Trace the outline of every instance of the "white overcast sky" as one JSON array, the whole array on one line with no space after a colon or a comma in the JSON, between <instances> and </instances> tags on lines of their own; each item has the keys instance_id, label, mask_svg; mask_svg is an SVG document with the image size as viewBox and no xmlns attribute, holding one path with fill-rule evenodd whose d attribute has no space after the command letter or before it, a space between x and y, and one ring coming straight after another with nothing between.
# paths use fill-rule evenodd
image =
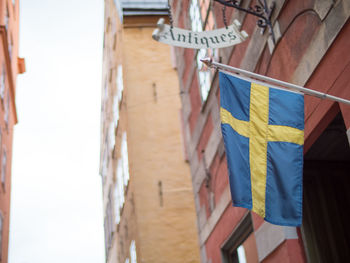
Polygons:
<instances>
[{"instance_id":1,"label":"white overcast sky","mask_svg":"<svg viewBox=\"0 0 350 263\"><path fill-rule=\"evenodd\" d=\"M20 55L26 59L26 73L17 77L17 94L16 100L19 123L15 126L12 167L12 184L9 263L104 263L104 241L101 181L98 173L99 161L100 106L103 30L103 0L20 0Z\"/></svg>"}]
</instances>

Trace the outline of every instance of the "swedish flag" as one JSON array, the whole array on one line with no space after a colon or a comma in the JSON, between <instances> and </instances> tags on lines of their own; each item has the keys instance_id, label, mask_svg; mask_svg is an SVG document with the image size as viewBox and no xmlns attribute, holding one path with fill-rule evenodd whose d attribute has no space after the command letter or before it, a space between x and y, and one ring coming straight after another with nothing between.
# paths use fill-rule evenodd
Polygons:
<instances>
[{"instance_id":1,"label":"swedish flag","mask_svg":"<svg viewBox=\"0 0 350 263\"><path fill-rule=\"evenodd\" d=\"M220 98L221 106L220 110L222 131L226 152L233 205L250 209L258 214L270 223L288 226L300 226L302 219L302 183L303 161L304 125L304 99L302 94L291 92L262 85L241 79L220 71L219 77L220 85Z\"/></svg>"}]
</instances>

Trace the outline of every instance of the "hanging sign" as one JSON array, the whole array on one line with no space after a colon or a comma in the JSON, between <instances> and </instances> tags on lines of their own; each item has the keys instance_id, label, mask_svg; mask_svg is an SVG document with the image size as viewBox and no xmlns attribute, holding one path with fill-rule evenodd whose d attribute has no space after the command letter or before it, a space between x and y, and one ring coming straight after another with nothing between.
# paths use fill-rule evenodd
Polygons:
<instances>
[{"instance_id":1,"label":"hanging sign","mask_svg":"<svg viewBox=\"0 0 350 263\"><path fill-rule=\"evenodd\" d=\"M233 24L227 27L209 31L195 32L192 31L174 27L172 29L170 25L164 24L164 19L162 18L158 21L157 26L158 28L153 31L152 38L155 40L169 45L181 47L186 48L198 49L217 48L222 48L235 45L240 43L244 41L249 35L244 31L239 31L240 24L238 20L235 20Z\"/></svg>"}]
</instances>

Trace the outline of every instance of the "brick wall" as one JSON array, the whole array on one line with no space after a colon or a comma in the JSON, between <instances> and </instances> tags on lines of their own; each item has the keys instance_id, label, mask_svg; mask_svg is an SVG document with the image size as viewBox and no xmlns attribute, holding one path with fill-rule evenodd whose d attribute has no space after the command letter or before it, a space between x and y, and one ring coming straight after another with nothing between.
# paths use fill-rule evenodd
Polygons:
<instances>
[{"instance_id":1,"label":"brick wall","mask_svg":"<svg viewBox=\"0 0 350 263\"><path fill-rule=\"evenodd\" d=\"M227 20L238 19L249 36L248 40L234 47L222 49L218 52L222 62L231 65L286 81L347 98L350 98L349 86L350 54L347 50L350 45L350 7L347 1L289 1L277 0L272 18L277 39L276 44L268 44L269 36L267 31L262 35L256 24L256 17L226 8ZM219 91L217 75L214 76L207 102L201 102L195 60L196 51L177 48L176 53L178 73L182 94L182 110L185 134L185 144L189 157L196 204L198 230L202 262L221 262L221 247L227 238L234 232L245 212L243 208L235 208L231 206L226 160L220 131L219 108ZM305 255L299 229L273 226L265 222L258 215L252 214L256 246L249 246L250 254L256 252L259 261L272 262L295 262L305 262ZM344 105L305 96L305 149L307 150L323 131L338 111L341 110L348 130L350 126L350 109ZM173 1L176 12L175 19L177 26L189 28L188 5L189 1ZM218 3L214 3L213 12L216 18L217 27L223 27L222 6ZM254 1L243 1L242 6L254 5ZM263 244L263 240L271 241L269 245ZM251 257L249 262L253 262L257 258Z\"/></svg>"}]
</instances>

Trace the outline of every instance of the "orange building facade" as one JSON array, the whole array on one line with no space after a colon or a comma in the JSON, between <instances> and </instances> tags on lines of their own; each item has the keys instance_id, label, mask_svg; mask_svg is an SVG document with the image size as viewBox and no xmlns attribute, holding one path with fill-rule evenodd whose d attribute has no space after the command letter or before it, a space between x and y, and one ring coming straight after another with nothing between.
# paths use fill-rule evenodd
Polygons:
<instances>
[{"instance_id":1,"label":"orange building facade","mask_svg":"<svg viewBox=\"0 0 350 263\"><path fill-rule=\"evenodd\" d=\"M19 0L1 0L0 3L0 175L1 179L0 194L0 262L4 263L8 262L9 223L10 213L11 174L12 145L13 137L13 128L17 121L15 98L16 86L16 77L25 71L24 60L18 57L19 12Z\"/></svg>"}]
</instances>

